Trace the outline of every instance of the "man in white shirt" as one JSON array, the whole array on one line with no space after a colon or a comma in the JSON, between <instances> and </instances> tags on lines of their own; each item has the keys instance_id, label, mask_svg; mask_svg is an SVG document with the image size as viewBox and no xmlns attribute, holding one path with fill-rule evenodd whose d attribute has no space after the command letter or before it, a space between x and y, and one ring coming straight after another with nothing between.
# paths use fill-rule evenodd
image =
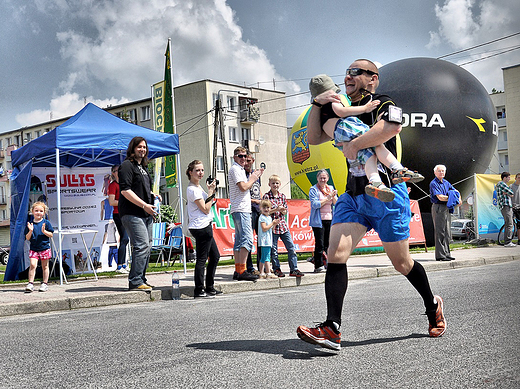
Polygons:
<instances>
[{"instance_id":1,"label":"man in white shirt","mask_svg":"<svg viewBox=\"0 0 520 389\"><path fill-rule=\"evenodd\" d=\"M244 147L239 146L234 151L234 162L228 173L229 192L230 202L230 211L233 219L235 230L234 255L235 259L235 272L232 278L238 280L256 281L258 277L247 272L246 265L247 257L252 248L253 242L253 235L251 221L251 204L250 189L261 176L264 169L259 169L250 174L248 180L244 167L246 163L247 151Z\"/></svg>"}]
</instances>

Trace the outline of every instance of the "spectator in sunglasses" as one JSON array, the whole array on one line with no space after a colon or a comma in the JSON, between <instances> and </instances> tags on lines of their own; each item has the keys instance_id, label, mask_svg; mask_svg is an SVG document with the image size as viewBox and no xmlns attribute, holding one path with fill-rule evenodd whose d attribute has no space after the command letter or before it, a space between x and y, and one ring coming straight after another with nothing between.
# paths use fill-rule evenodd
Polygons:
<instances>
[{"instance_id":1,"label":"spectator in sunglasses","mask_svg":"<svg viewBox=\"0 0 520 389\"><path fill-rule=\"evenodd\" d=\"M251 216L251 201L250 190L263 173L264 169L260 168L251 173L248 178L246 175L245 166L247 162L247 150L243 147L239 146L234 151L234 161L228 173L229 192L230 202L230 211L234 222L235 230L234 254L235 262L235 271L233 277L234 280L256 281L259 276L247 272L247 268L246 264L248 253L252 250L253 244L253 234Z\"/></svg>"}]
</instances>

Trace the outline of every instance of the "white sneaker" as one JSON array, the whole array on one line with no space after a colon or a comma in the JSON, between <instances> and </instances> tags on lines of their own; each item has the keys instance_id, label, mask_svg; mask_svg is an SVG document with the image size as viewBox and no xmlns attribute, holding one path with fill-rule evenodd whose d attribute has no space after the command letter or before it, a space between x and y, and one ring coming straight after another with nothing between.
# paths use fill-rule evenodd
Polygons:
<instances>
[{"instance_id":1,"label":"white sneaker","mask_svg":"<svg viewBox=\"0 0 520 389\"><path fill-rule=\"evenodd\" d=\"M29 293L33 292L34 288L34 287L33 283L28 283L25 289L25 293Z\"/></svg>"},{"instance_id":2,"label":"white sneaker","mask_svg":"<svg viewBox=\"0 0 520 389\"><path fill-rule=\"evenodd\" d=\"M516 247L517 245L512 242L509 243L504 246L505 247Z\"/></svg>"},{"instance_id":3,"label":"white sneaker","mask_svg":"<svg viewBox=\"0 0 520 389\"><path fill-rule=\"evenodd\" d=\"M116 272L121 274L125 274L127 273L126 269L122 268L118 269L116 269Z\"/></svg>"},{"instance_id":4,"label":"white sneaker","mask_svg":"<svg viewBox=\"0 0 520 389\"><path fill-rule=\"evenodd\" d=\"M48 289L48 285L45 283L41 283L39 290L39 292L46 292Z\"/></svg>"}]
</instances>

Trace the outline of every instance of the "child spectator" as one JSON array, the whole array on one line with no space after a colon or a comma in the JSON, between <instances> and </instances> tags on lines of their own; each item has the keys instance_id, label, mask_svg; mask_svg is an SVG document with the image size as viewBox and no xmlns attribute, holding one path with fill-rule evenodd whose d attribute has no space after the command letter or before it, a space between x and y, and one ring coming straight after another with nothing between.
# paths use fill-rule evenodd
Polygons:
<instances>
[{"instance_id":1,"label":"child spectator","mask_svg":"<svg viewBox=\"0 0 520 389\"><path fill-rule=\"evenodd\" d=\"M277 276L270 273L270 258L272 243L272 228L278 225L280 221L279 219L272 220L270 214L271 202L265 199L260 202L260 208L261 214L258 221L258 246L264 249L260 249L261 255L259 263L259 269L260 273L259 278L278 278Z\"/></svg>"},{"instance_id":2,"label":"child spectator","mask_svg":"<svg viewBox=\"0 0 520 389\"><path fill-rule=\"evenodd\" d=\"M38 260L41 260L43 276L43 280L39 289L40 292L45 292L49 289L47 285L49 277L49 260L52 256L50 244L50 239L53 235L54 230L50 222L44 217L48 212L48 207L42 202L36 202L31 206L32 222L28 221L25 230L26 240L30 241L30 247L29 256L30 260L29 277L29 281L25 289L25 293L31 293L34 289L34 282L36 270L38 264Z\"/></svg>"},{"instance_id":3,"label":"child spectator","mask_svg":"<svg viewBox=\"0 0 520 389\"><path fill-rule=\"evenodd\" d=\"M421 182L425 178L418 173L404 168L394 155L390 153L383 143L373 148L359 150L356 161L349 161L351 173L355 176L368 176L369 183L365 189L365 193L384 202L394 201L395 193L383 183L378 171L378 160L392 170L391 180L394 185L403 182ZM368 131L370 128L355 116L374 111L380 104L380 100L371 100L364 105L356 106L351 106L349 98L347 101L349 105L345 106L341 103L328 103L322 106L320 119L324 132L335 141L335 146L342 149L337 143L348 142ZM330 77L325 74L321 74L312 78L309 84L312 97L312 103L316 104L314 97L328 90L333 90L339 94L340 88L334 83Z\"/></svg>"},{"instance_id":4,"label":"child spectator","mask_svg":"<svg viewBox=\"0 0 520 389\"><path fill-rule=\"evenodd\" d=\"M302 277L304 274L299 271L297 267L297 257L291 235L286 221L285 220L284 216L287 212L287 205L286 196L282 193L279 190L281 183L279 176L273 174L269 179L269 186L271 190L265 194L263 198L269 200L272 204L271 214L273 215L273 220L279 220L279 224L273 227L273 241L271 249L271 259L273 264L274 274L279 277L283 277L286 275L281 271L278 256L278 239L280 238L286 247L288 254L288 261L290 269L290 276L298 277Z\"/></svg>"}]
</instances>

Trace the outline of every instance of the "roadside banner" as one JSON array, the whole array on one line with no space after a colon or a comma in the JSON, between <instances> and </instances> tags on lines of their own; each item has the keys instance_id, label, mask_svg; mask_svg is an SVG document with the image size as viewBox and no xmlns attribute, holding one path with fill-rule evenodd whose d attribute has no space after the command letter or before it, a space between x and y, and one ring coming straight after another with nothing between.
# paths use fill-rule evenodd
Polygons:
<instances>
[{"instance_id":1,"label":"roadside banner","mask_svg":"<svg viewBox=\"0 0 520 389\"><path fill-rule=\"evenodd\" d=\"M174 118L174 106L172 88L171 63L170 48L170 40L169 38L165 55L166 58L165 63L164 88L164 132L169 133L175 133ZM175 156L167 156L165 159L165 172L166 186L169 188L177 186L177 175L176 160Z\"/></svg>"},{"instance_id":2,"label":"roadside banner","mask_svg":"<svg viewBox=\"0 0 520 389\"><path fill-rule=\"evenodd\" d=\"M287 220L290 232L297 252L314 252L314 237L312 229L309 225L310 211L310 204L308 200L287 200L288 206ZM212 207L214 237L220 252L221 256L229 256L233 255L234 232L234 225L229 208L230 204L229 199L218 199L215 206ZM419 244L426 243L421 216L417 200L411 200L411 207L413 215L410 225L410 244ZM374 230L369 230L355 248L381 247L382 243L378 235ZM280 239L278 242L278 252L283 254L287 252L283 243ZM253 254L256 253L256 248L257 238L255 233L254 241Z\"/></svg>"},{"instance_id":3,"label":"roadside banner","mask_svg":"<svg viewBox=\"0 0 520 389\"><path fill-rule=\"evenodd\" d=\"M101 258L102 249L104 245L106 228L112 217L113 208L108 202L108 186L110 182L110 168L69 168L61 167L60 174L62 230L84 230L97 231L96 235L89 235L86 239L92 261L104 266L103 270L108 270L108 247L103 262ZM54 246L58 248L58 240L57 176L55 168L34 167L32 171L30 195L30 203L37 201L44 201L49 207L48 218L55 230L54 239ZM64 264L70 269L70 273L76 273L86 268L88 272L92 271L90 263L86 263L87 254L82 238L79 234L63 235L63 256ZM113 266L117 264L116 260Z\"/></svg>"},{"instance_id":4,"label":"roadside banner","mask_svg":"<svg viewBox=\"0 0 520 389\"><path fill-rule=\"evenodd\" d=\"M501 226L505 223L497 203L497 197L495 189L495 186L501 179L500 175L494 174L475 174L475 190L476 194L475 209L477 231L480 238L487 238L496 239ZM510 184L515 180L511 180L508 184Z\"/></svg>"}]
</instances>

